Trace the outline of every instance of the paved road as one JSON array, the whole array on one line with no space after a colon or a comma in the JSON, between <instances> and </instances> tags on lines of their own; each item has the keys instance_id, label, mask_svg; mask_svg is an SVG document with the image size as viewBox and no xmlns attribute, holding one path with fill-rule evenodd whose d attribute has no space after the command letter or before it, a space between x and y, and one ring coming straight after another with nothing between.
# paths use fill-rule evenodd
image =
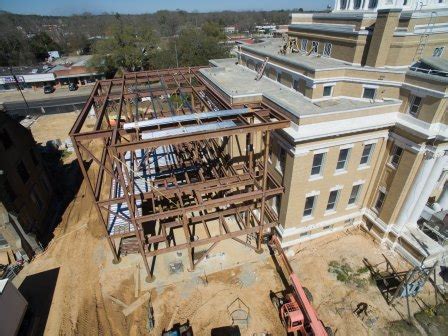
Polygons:
<instances>
[{"instance_id":1,"label":"paved road","mask_svg":"<svg viewBox=\"0 0 448 336\"><path fill-rule=\"evenodd\" d=\"M30 109L28 110L24 101L5 102L3 104L8 114L15 117L24 117L28 115L36 116L46 114L54 114L71 112L82 109L89 96L87 94L82 96L56 97L52 98L28 101L28 104Z\"/></svg>"},{"instance_id":2,"label":"paved road","mask_svg":"<svg viewBox=\"0 0 448 336\"><path fill-rule=\"evenodd\" d=\"M87 95L79 96L59 97L44 99L29 101L27 101L30 108L51 107L78 104L82 104L86 102L89 96ZM26 109L26 105L23 100L21 101L8 102L2 103L8 111L12 111L22 109Z\"/></svg>"}]
</instances>

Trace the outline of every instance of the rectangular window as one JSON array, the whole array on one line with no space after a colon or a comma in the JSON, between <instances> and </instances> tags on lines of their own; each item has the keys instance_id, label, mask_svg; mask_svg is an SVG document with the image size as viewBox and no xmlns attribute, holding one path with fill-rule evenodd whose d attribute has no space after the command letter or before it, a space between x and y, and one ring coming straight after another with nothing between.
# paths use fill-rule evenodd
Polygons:
<instances>
[{"instance_id":1,"label":"rectangular window","mask_svg":"<svg viewBox=\"0 0 448 336\"><path fill-rule=\"evenodd\" d=\"M390 159L390 163L395 167L398 167L403 151L403 149L402 148L395 145L394 145Z\"/></svg>"},{"instance_id":2,"label":"rectangular window","mask_svg":"<svg viewBox=\"0 0 448 336\"><path fill-rule=\"evenodd\" d=\"M338 162L337 160L336 170L342 170L346 168L350 151L349 147L345 149L341 149L339 153Z\"/></svg>"},{"instance_id":3,"label":"rectangular window","mask_svg":"<svg viewBox=\"0 0 448 336\"><path fill-rule=\"evenodd\" d=\"M375 88L364 88L363 94L363 98L368 99L373 99L375 98L376 90Z\"/></svg>"},{"instance_id":4,"label":"rectangular window","mask_svg":"<svg viewBox=\"0 0 448 336\"><path fill-rule=\"evenodd\" d=\"M30 176L23 162L21 161L20 161L17 167L17 171L23 182L24 183L26 183L28 180Z\"/></svg>"},{"instance_id":5,"label":"rectangular window","mask_svg":"<svg viewBox=\"0 0 448 336\"><path fill-rule=\"evenodd\" d=\"M329 196L327 205L326 210L329 211L333 210L337 207L336 206L338 200L339 194L340 189L331 191Z\"/></svg>"},{"instance_id":6,"label":"rectangular window","mask_svg":"<svg viewBox=\"0 0 448 336\"><path fill-rule=\"evenodd\" d=\"M4 248L9 247L9 244L8 243L2 234L0 234L0 248Z\"/></svg>"},{"instance_id":7,"label":"rectangular window","mask_svg":"<svg viewBox=\"0 0 448 336\"><path fill-rule=\"evenodd\" d=\"M362 185L360 184L352 186L352 189L348 203L349 205L354 204L355 204L358 199L358 198L361 188Z\"/></svg>"},{"instance_id":8,"label":"rectangular window","mask_svg":"<svg viewBox=\"0 0 448 336\"><path fill-rule=\"evenodd\" d=\"M304 218L306 216L311 216L313 213L314 207L316 200L317 196L310 196L306 198L304 210L303 214Z\"/></svg>"},{"instance_id":9,"label":"rectangular window","mask_svg":"<svg viewBox=\"0 0 448 336\"><path fill-rule=\"evenodd\" d=\"M32 200L38 209L41 209L42 207L42 202L36 190L36 188L33 188L30 195Z\"/></svg>"},{"instance_id":10,"label":"rectangular window","mask_svg":"<svg viewBox=\"0 0 448 336\"><path fill-rule=\"evenodd\" d=\"M4 129L0 131L0 141L5 149L5 150L10 148L13 144L12 140L7 131L5 130L7 129Z\"/></svg>"},{"instance_id":11,"label":"rectangular window","mask_svg":"<svg viewBox=\"0 0 448 336\"><path fill-rule=\"evenodd\" d=\"M7 180L5 180L4 185L4 189L9 202L14 202L17 196L13 189Z\"/></svg>"},{"instance_id":12,"label":"rectangular window","mask_svg":"<svg viewBox=\"0 0 448 336\"><path fill-rule=\"evenodd\" d=\"M331 55L332 48L332 44L330 43L325 43L324 45L323 56L330 57Z\"/></svg>"},{"instance_id":13,"label":"rectangular window","mask_svg":"<svg viewBox=\"0 0 448 336\"><path fill-rule=\"evenodd\" d=\"M436 47L433 52L433 57L440 57L442 56L444 51L444 47Z\"/></svg>"},{"instance_id":14,"label":"rectangular window","mask_svg":"<svg viewBox=\"0 0 448 336\"><path fill-rule=\"evenodd\" d=\"M379 190L378 192L377 199L375 203L375 209L379 212L381 209L383 205L385 198L386 195L385 194L383 191Z\"/></svg>"},{"instance_id":15,"label":"rectangular window","mask_svg":"<svg viewBox=\"0 0 448 336\"><path fill-rule=\"evenodd\" d=\"M325 153L317 153L319 154L315 154L313 158L313 162L311 172L311 176L313 176L320 175L322 171L325 155Z\"/></svg>"},{"instance_id":16,"label":"rectangular window","mask_svg":"<svg viewBox=\"0 0 448 336\"><path fill-rule=\"evenodd\" d=\"M286 160L286 151L282 148L280 148L279 155L277 159L276 168L277 170L283 174L284 172Z\"/></svg>"},{"instance_id":17,"label":"rectangular window","mask_svg":"<svg viewBox=\"0 0 448 336\"><path fill-rule=\"evenodd\" d=\"M410 99L409 113L414 116L416 117L417 116L421 105L422 99L421 97L415 96L411 96Z\"/></svg>"},{"instance_id":18,"label":"rectangular window","mask_svg":"<svg viewBox=\"0 0 448 336\"><path fill-rule=\"evenodd\" d=\"M303 52L307 52L307 47L308 41L307 39L303 39L301 40L300 51Z\"/></svg>"},{"instance_id":19,"label":"rectangular window","mask_svg":"<svg viewBox=\"0 0 448 336\"><path fill-rule=\"evenodd\" d=\"M319 42L317 41L312 41L312 45L311 54L318 54L318 50Z\"/></svg>"},{"instance_id":20,"label":"rectangular window","mask_svg":"<svg viewBox=\"0 0 448 336\"><path fill-rule=\"evenodd\" d=\"M333 86L331 85L327 85L329 86L324 86L323 92L323 96L326 97L332 96Z\"/></svg>"},{"instance_id":21,"label":"rectangular window","mask_svg":"<svg viewBox=\"0 0 448 336\"><path fill-rule=\"evenodd\" d=\"M324 226L323 229L324 230L328 230L333 228L333 225L326 225L328 226Z\"/></svg>"},{"instance_id":22,"label":"rectangular window","mask_svg":"<svg viewBox=\"0 0 448 336\"><path fill-rule=\"evenodd\" d=\"M280 84L282 81L282 73L278 73L277 76L277 80Z\"/></svg>"},{"instance_id":23,"label":"rectangular window","mask_svg":"<svg viewBox=\"0 0 448 336\"><path fill-rule=\"evenodd\" d=\"M305 232L304 232L300 234L300 237L308 236L310 233L309 231Z\"/></svg>"},{"instance_id":24,"label":"rectangular window","mask_svg":"<svg viewBox=\"0 0 448 336\"><path fill-rule=\"evenodd\" d=\"M299 91L299 80L295 79L293 82L293 89L297 91Z\"/></svg>"},{"instance_id":25,"label":"rectangular window","mask_svg":"<svg viewBox=\"0 0 448 336\"><path fill-rule=\"evenodd\" d=\"M372 151L373 153L374 144L366 144L363 149L363 150L360 161L360 165L367 165L370 161Z\"/></svg>"},{"instance_id":26,"label":"rectangular window","mask_svg":"<svg viewBox=\"0 0 448 336\"><path fill-rule=\"evenodd\" d=\"M36 155L34 151L34 149L30 149L30 155L31 159L34 164L35 165L37 166L38 165L38 161Z\"/></svg>"},{"instance_id":27,"label":"rectangular window","mask_svg":"<svg viewBox=\"0 0 448 336\"><path fill-rule=\"evenodd\" d=\"M280 196L275 196L273 200L272 207L273 211L277 214L279 214L280 207L281 201L281 200Z\"/></svg>"}]
</instances>

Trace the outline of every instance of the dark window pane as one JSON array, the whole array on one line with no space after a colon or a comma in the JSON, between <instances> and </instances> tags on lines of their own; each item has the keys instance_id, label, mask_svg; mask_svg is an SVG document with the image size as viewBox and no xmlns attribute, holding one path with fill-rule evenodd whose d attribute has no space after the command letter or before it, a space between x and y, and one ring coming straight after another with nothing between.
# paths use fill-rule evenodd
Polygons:
<instances>
[{"instance_id":1,"label":"dark window pane","mask_svg":"<svg viewBox=\"0 0 448 336\"><path fill-rule=\"evenodd\" d=\"M18 164L17 169L17 171L23 182L24 183L26 183L30 177L28 172L23 162L22 161Z\"/></svg>"},{"instance_id":2,"label":"dark window pane","mask_svg":"<svg viewBox=\"0 0 448 336\"><path fill-rule=\"evenodd\" d=\"M4 129L0 131L0 141L5 149L6 149L10 148L13 144L12 140L9 135L7 131Z\"/></svg>"},{"instance_id":3,"label":"dark window pane","mask_svg":"<svg viewBox=\"0 0 448 336\"><path fill-rule=\"evenodd\" d=\"M363 98L370 99L374 99L375 95L376 89L372 88L366 88L364 89Z\"/></svg>"}]
</instances>

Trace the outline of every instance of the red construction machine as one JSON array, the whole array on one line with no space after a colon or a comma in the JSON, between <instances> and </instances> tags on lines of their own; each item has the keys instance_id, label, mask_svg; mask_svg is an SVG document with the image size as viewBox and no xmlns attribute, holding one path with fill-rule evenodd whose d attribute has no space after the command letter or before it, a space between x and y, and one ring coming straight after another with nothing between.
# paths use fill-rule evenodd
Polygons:
<instances>
[{"instance_id":1,"label":"red construction machine","mask_svg":"<svg viewBox=\"0 0 448 336\"><path fill-rule=\"evenodd\" d=\"M280 318L288 334L297 335L302 335L329 336L333 334L329 327L325 327L320 319L319 319L315 310L311 304L305 289L301 284L296 274L294 273L277 236L273 235L269 245L273 249L277 262L280 258L285 270L283 273L289 277L290 290L279 298L275 293L272 298L274 303L279 311Z\"/></svg>"}]
</instances>

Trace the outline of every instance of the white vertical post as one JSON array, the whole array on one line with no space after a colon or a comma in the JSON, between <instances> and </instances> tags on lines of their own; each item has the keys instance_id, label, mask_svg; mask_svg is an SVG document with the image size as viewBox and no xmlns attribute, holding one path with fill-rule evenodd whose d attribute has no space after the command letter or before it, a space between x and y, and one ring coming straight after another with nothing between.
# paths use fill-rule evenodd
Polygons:
<instances>
[{"instance_id":1,"label":"white vertical post","mask_svg":"<svg viewBox=\"0 0 448 336\"><path fill-rule=\"evenodd\" d=\"M411 213L414 208L419 196L420 195L429 176L436 160L434 156L431 152L428 151L424 153L424 157L420 167L416 176L407 194L405 201L400 210L400 212L395 223L397 229L401 232L401 227L407 224Z\"/></svg>"},{"instance_id":2,"label":"white vertical post","mask_svg":"<svg viewBox=\"0 0 448 336\"><path fill-rule=\"evenodd\" d=\"M410 225L414 225L420 217L429 197L434 189L440 176L448 161L448 157L444 151L439 153L434 154L436 161L432 170L417 201L407 222L409 226Z\"/></svg>"},{"instance_id":3,"label":"white vertical post","mask_svg":"<svg viewBox=\"0 0 448 336\"><path fill-rule=\"evenodd\" d=\"M437 202L440 206L442 210L447 210L448 208L448 182L445 182L444 187L443 185L443 190Z\"/></svg>"}]
</instances>

